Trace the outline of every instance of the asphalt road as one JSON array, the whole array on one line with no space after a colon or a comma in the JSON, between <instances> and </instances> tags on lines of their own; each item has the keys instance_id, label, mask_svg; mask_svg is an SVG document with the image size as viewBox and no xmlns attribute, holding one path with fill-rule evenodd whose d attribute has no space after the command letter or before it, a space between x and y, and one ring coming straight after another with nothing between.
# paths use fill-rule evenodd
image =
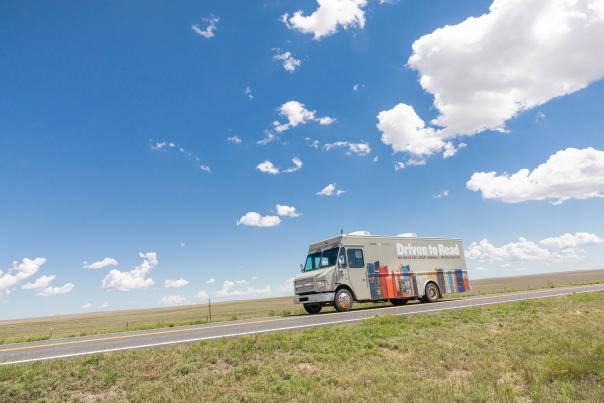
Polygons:
<instances>
[{"instance_id":1,"label":"asphalt road","mask_svg":"<svg viewBox=\"0 0 604 403\"><path fill-rule=\"evenodd\" d=\"M496 304L524 300L537 299L579 293L600 291L604 290L604 284L558 288L521 292L496 294L451 300L430 304L412 304L397 307L393 306L355 310L343 313L327 313L315 315L304 315L284 317L257 318L253 319L188 326L81 337L48 340L35 342L0 345L0 365L4 365L73 357L90 354L154 347L227 337L234 337L255 334L301 329L313 327L354 322L381 315L407 315Z\"/></svg>"}]
</instances>

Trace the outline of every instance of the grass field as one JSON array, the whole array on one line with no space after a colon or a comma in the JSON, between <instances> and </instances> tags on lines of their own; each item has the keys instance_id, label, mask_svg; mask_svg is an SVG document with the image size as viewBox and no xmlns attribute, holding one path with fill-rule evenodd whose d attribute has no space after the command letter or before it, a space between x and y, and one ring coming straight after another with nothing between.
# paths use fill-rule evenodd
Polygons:
<instances>
[{"instance_id":1,"label":"grass field","mask_svg":"<svg viewBox=\"0 0 604 403\"><path fill-rule=\"evenodd\" d=\"M191 306L91 313L18 320L0 321L0 344L4 343L62 337L78 336L138 329L153 328L190 324L203 323L208 321L208 305L193 305ZM604 282L604 270L583 271L516 277L476 280L471 282L473 289L469 295L577 284ZM303 310L300 305L294 305L291 297L217 303L212 305L212 321L219 321L276 315L302 314Z\"/></svg>"},{"instance_id":2,"label":"grass field","mask_svg":"<svg viewBox=\"0 0 604 403\"><path fill-rule=\"evenodd\" d=\"M604 292L599 292L410 316L405 317L385 316L354 324L212 341L155 349L89 356L71 360L62 360L0 367L0 401L64 400L83 401L107 400L112 401L346 401L581 401L604 402Z\"/></svg>"}]
</instances>

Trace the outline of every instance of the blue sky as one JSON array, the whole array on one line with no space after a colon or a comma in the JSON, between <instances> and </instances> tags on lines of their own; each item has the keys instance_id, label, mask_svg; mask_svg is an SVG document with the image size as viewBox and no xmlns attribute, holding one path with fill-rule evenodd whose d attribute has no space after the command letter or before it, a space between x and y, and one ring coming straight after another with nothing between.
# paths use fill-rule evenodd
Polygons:
<instances>
[{"instance_id":1,"label":"blue sky","mask_svg":"<svg viewBox=\"0 0 604 403\"><path fill-rule=\"evenodd\" d=\"M602 267L604 227L604 164L603 149L604 61L597 51L604 38L604 13L586 0L574 10L556 10L537 3L533 9L514 0L452 2L342 0L341 8L330 8L330 1L306 1L184 2L98 2L93 4L64 1L35 5L14 1L0 3L0 188L2 192L0 214L0 319L207 301L205 294L216 300L288 295L287 280L295 275L310 242L357 229L390 236L410 231L422 236L462 237L472 278L513 275ZM508 29L517 12L537 27L531 31ZM82 268L106 257L118 262L98 269ZM165 281L182 279L189 283L179 288L165 288ZM331 183L343 194L317 195ZM585 12L584 21L567 20L570 11ZM267 144L258 144L269 132L276 138ZM533 176L511 176L524 168ZM473 15L479 27L463 22ZM455 155L442 157L451 147ZM411 62L415 42L417 59ZM550 31L561 25L565 32Z\"/></svg>"}]
</instances>

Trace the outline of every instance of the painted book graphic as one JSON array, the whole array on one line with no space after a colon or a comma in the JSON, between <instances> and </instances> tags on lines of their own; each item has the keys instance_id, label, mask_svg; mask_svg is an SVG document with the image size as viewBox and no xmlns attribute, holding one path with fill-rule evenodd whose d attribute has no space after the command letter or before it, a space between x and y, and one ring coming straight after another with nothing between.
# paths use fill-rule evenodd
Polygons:
<instances>
[{"instance_id":1,"label":"painted book graphic","mask_svg":"<svg viewBox=\"0 0 604 403\"><path fill-rule=\"evenodd\" d=\"M379 261L374 261L367 264L367 268L371 299L376 300L417 298L423 296L423 288L427 282L431 281L436 283L443 294L450 294L459 293L470 290L467 272L465 272L459 268L455 269L450 269L436 268L434 272L414 273L409 265L403 265L397 270L390 272L387 265L380 265Z\"/></svg>"}]
</instances>

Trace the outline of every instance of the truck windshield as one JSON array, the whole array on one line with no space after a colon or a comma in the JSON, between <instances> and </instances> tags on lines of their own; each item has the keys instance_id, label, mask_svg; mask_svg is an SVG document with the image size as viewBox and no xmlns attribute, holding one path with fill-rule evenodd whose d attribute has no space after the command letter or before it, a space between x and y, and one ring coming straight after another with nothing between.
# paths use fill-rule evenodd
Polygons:
<instances>
[{"instance_id":1,"label":"truck windshield","mask_svg":"<svg viewBox=\"0 0 604 403\"><path fill-rule=\"evenodd\" d=\"M304 271L308 271L328 267L333 266L336 264L338 252L338 247L307 255L306 262L304 267Z\"/></svg>"}]
</instances>

